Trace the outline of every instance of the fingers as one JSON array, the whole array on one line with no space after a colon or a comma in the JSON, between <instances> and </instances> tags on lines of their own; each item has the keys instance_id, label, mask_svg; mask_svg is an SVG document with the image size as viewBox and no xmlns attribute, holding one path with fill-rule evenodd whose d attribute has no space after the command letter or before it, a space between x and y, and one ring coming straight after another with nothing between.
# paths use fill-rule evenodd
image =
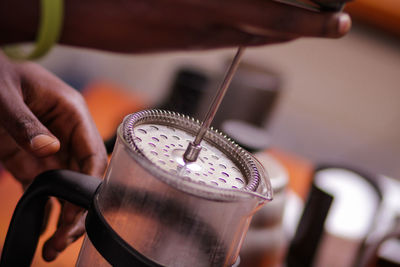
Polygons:
<instances>
[{"instance_id":1,"label":"fingers","mask_svg":"<svg viewBox=\"0 0 400 267\"><path fill-rule=\"evenodd\" d=\"M151 33L152 42L145 43L149 40L145 38L138 40L130 40L128 36L125 40L127 44L134 43L139 47L144 47L150 51L155 51L161 47L166 50L174 50L184 47L192 49L215 48L242 45L259 45L284 42L304 36L337 38L345 35L351 28L351 19L346 13L316 12L268 0L255 0L247 1L239 0L223 1L187 0L189 1L177 0L182 6L175 5L169 9L171 14L183 14L182 10L186 10L185 15L173 17L161 14L157 17L165 17L169 22L161 25L156 23L152 26L148 26L140 36L146 36L146 33ZM186 22L182 23L185 18Z\"/></svg>"},{"instance_id":2,"label":"fingers","mask_svg":"<svg viewBox=\"0 0 400 267\"><path fill-rule=\"evenodd\" d=\"M63 146L58 156L63 162L68 163L67 168L97 176L102 176L106 165L106 155L103 142L92 120L83 98L79 93L59 79L50 74L45 70L34 65L30 64L26 64L21 67L24 79L30 81L30 85L35 93L28 102L31 108L41 119L57 136L60 140ZM45 243L42 253L45 260L50 261L54 260L67 246L73 242L84 233L84 226L83 209L75 206L69 203L64 203L60 217L58 226L55 232L49 240ZM49 100L48 106L42 101L37 101L46 96Z\"/></svg>"},{"instance_id":3,"label":"fingers","mask_svg":"<svg viewBox=\"0 0 400 267\"><path fill-rule=\"evenodd\" d=\"M235 28L240 31L269 38L259 44L277 43L281 41L305 36L320 37L340 37L346 34L351 26L351 19L346 13L320 12L312 11L277 2L273 0L137 0L133 1L120 1L116 5L109 4L109 1L98 1L96 12L76 12L77 9L67 5L67 9L76 16L66 22L62 42L69 44L121 52L148 52L172 50L213 48L242 45L244 43L233 43L234 37L227 42L212 42L212 39L219 39L218 32L212 35L212 30L209 26L217 25L221 27ZM209 39L203 38L188 38L191 36L202 35L205 27L210 30ZM83 21L85 26L80 28L78 32L72 29L76 21ZM91 4L83 5L81 11L90 10ZM341 2L346 0L314 0L328 2L337 1ZM240 32L236 39L243 40ZM253 41L249 41L250 46Z\"/></svg>"},{"instance_id":4,"label":"fingers","mask_svg":"<svg viewBox=\"0 0 400 267\"><path fill-rule=\"evenodd\" d=\"M78 163L79 168L75 170L88 174L98 176L102 176L107 163L107 157L103 141L95 125L84 100L81 94L44 69L32 64L24 64L21 68L24 79L30 81L30 85L33 89L36 95L29 100L30 106L34 113L39 116L61 141L63 147L61 152L65 156L69 162ZM44 97L51 99L47 105L39 100Z\"/></svg>"},{"instance_id":5,"label":"fingers","mask_svg":"<svg viewBox=\"0 0 400 267\"><path fill-rule=\"evenodd\" d=\"M330 37L335 38L343 36L350 30L351 24L351 19L346 13L316 12L272 1L262 0L255 0L249 1L235 0L229 1L229 5L224 1L206 1L191 0L204 7L208 8L209 16L214 16L214 20L219 21L224 20L225 24L235 25L239 27L250 27L254 29L258 29L258 34L285 36L298 36Z\"/></svg>"},{"instance_id":6,"label":"fingers","mask_svg":"<svg viewBox=\"0 0 400 267\"><path fill-rule=\"evenodd\" d=\"M158 25L148 26L145 30L146 33L152 33L152 41L148 43L148 40L144 39L137 40L135 36L128 36L125 38L128 52L131 49L136 49L135 52L149 52L160 51L162 46L162 50L178 50L182 48L198 50L200 49L221 48L236 46L240 45L251 46L269 44L289 41L297 37L286 35L282 37L281 36L265 35L265 33L252 32L249 28L242 28L230 25L214 24L209 25L206 22L205 24L193 31L189 31L187 25L176 25L173 27L167 24L162 26ZM129 46L128 44L132 43L135 42L135 46ZM179 35L179 39L175 37Z\"/></svg>"},{"instance_id":7,"label":"fingers","mask_svg":"<svg viewBox=\"0 0 400 267\"><path fill-rule=\"evenodd\" d=\"M75 127L74 133L71 139L71 150L78 165L81 172L91 175L99 177L103 176L105 169L107 165L107 156L105 148L104 143L86 107L86 103L82 103L79 115L80 117L79 123Z\"/></svg>"},{"instance_id":8,"label":"fingers","mask_svg":"<svg viewBox=\"0 0 400 267\"><path fill-rule=\"evenodd\" d=\"M57 136L62 143L62 147L57 156L61 162L61 167L71 169L93 175L102 176L106 166L106 154L103 142L92 120L83 98L79 93L59 79L36 65L32 64L25 64L20 67L24 80L29 82L29 87L32 92L27 101L31 109ZM64 203L57 229L50 239L46 242L43 248L43 259L50 261L55 259L57 255L84 233L84 225L82 216L83 210L69 203ZM47 102L41 101L43 98L47 98Z\"/></svg>"},{"instance_id":9,"label":"fingers","mask_svg":"<svg viewBox=\"0 0 400 267\"><path fill-rule=\"evenodd\" d=\"M328 37L335 38L343 36L350 30L351 24L351 19L346 13L317 13L305 10L303 10L293 7L287 6L283 8L276 8L277 12L284 13L279 16L271 15L268 19L264 18L262 20L261 15L250 20L255 25L259 25L259 27L268 29L269 31L273 31L277 33L290 34L298 36ZM271 14L275 14L272 11Z\"/></svg>"},{"instance_id":10,"label":"fingers","mask_svg":"<svg viewBox=\"0 0 400 267\"><path fill-rule=\"evenodd\" d=\"M21 170L33 171L36 167L42 171L48 168L67 168L100 176L104 173L106 162L106 155L103 143L92 120L81 95L53 75L37 65L29 63L25 63L16 66L17 77L10 75L8 79L4 79L5 75L0 75L0 86L7 90L0 90L0 117L1 129L5 129L2 140L11 135L22 149L12 143L5 155L0 154L11 171L18 174L17 166L22 166ZM84 233L84 225L82 216L83 210L66 202L63 208L60 218L60 223L52 237L47 241L43 249L43 255L44 259L51 261L71 243ZM23 161L17 161L27 150L38 156L46 156L60 150L60 140L64 146L54 157L38 158L33 157L29 160ZM11 70L8 66L5 70ZM49 131L51 130L58 138Z\"/></svg>"},{"instance_id":11,"label":"fingers","mask_svg":"<svg viewBox=\"0 0 400 267\"><path fill-rule=\"evenodd\" d=\"M60 219L59 225L56 231L49 240L46 241L43 247L42 254L43 258L47 261L52 261L56 259L60 252L66 249L66 247L78 239L85 232L84 227L85 213L84 215L83 209L72 204L68 203L64 203Z\"/></svg>"},{"instance_id":12,"label":"fingers","mask_svg":"<svg viewBox=\"0 0 400 267\"><path fill-rule=\"evenodd\" d=\"M40 67L34 64L24 64L19 67L25 87L23 90L29 107L52 132L58 137L62 144L60 152L56 155L59 162L59 167L71 169L93 175L102 176L106 165L106 155L103 142L92 120L83 98L79 93L59 79ZM45 243L42 253L45 260L50 261L54 260L57 256L62 251L84 233L84 225L82 216L83 210L69 203L64 203L57 229L50 239Z\"/></svg>"},{"instance_id":13,"label":"fingers","mask_svg":"<svg viewBox=\"0 0 400 267\"><path fill-rule=\"evenodd\" d=\"M48 129L44 126L26 105L23 98L18 74L12 64L2 55L0 55L0 123L8 133L18 144L22 148L38 156L46 156L54 153L58 151L60 147L60 144L57 138L52 135Z\"/></svg>"}]
</instances>

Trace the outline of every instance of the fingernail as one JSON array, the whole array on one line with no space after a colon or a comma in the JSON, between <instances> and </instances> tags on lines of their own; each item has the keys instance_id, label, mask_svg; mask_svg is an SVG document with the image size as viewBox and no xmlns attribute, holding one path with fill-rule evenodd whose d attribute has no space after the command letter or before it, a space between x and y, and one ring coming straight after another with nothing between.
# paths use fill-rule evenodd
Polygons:
<instances>
[{"instance_id":1,"label":"fingernail","mask_svg":"<svg viewBox=\"0 0 400 267\"><path fill-rule=\"evenodd\" d=\"M351 19L349 15L344 13L340 15L338 25L338 30L339 34L343 35L347 33L350 30L351 26Z\"/></svg>"},{"instance_id":2,"label":"fingernail","mask_svg":"<svg viewBox=\"0 0 400 267\"><path fill-rule=\"evenodd\" d=\"M35 136L31 141L31 148L34 153L38 156L46 156L54 153L58 151L60 147L60 144L57 138L47 135L42 134Z\"/></svg>"}]
</instances>

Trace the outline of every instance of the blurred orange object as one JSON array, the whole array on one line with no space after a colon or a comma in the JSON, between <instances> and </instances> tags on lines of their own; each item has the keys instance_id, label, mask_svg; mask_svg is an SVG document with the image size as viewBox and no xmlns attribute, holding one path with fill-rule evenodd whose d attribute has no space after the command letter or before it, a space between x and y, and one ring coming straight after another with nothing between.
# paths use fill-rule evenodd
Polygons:
<instances>
[{"instance_id":1,"label":"blurred orange object","mask_svg":"<svg viewBox=\"0 0 400 267\"><path fill-rule=\"evenodd\" d=\"M289 176L289 188L295 192L298 196L305 200L308 194L311 185L314 168L314 166L311 161L301 157L289 152L284 151L278 148L273 148L268 150L268 153L278 160L284 166L288 172Z\"/></svg>"},{"instance_id":2,"label":"blurred orange object","mask_svg":"<svg viewBox=\"0 0 400 267\"><path fill-rule=\"evenodd\" d=\"M129 114L147 108L144 100L144 96L133 92L130 92L120 86L114 84L109 82L97 82L89 85L83 92L85 98L89 109L97 127L104 140L112 136L124 117Z\"/></svg>"},{"instance_id":3,"label":"blurred orange object","mask_svg":"<svg viewBox=\"0 0 400 267\"><path fill-rule=\"evenodd\" d=\"M347 4L345 10L351 14L352 18L363 22L368 25L375 26L390 33L400 36L400 0L357 0Z\"/></svg>"}]
</instances>

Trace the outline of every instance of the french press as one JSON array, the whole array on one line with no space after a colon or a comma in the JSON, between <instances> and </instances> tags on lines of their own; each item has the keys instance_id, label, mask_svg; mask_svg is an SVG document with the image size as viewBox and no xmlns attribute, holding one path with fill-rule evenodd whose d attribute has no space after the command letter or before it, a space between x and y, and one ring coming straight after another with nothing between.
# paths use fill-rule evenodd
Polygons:
<instances>
[{"instance_id":1,"label":"french press","mask_svg":"<svg viewBox=\"0 0 400 267\"><path fill-rule=\"evenodd\" d=\"M246 151L215 130L209 128L205 134L201 150L196 161L187 163L183 157L186 147L201 126L199 122L186 116L171 112L158 110L148 110L132 114L126 117L118 129L117 138L112 157L103 181L93 177L66 170L49 171L38 176L22 197L15 210L6 239L1 260L1 266L28 266L34 254L43 220L44 207L49 195L61 198L87 209L86 228L87 233L76 266L232 266L237 260L240 248L251 219L256 210L273 197L271 186L261 165Z\"/></svg>"}]
</instances>

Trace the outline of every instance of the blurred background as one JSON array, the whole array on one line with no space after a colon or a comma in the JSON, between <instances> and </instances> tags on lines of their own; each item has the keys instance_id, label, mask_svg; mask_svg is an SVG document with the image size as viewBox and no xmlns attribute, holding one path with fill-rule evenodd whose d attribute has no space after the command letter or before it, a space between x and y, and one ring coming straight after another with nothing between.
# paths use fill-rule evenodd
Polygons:
<instances>
[{"instance_id":1,"label":"blurred background","mask_svg":"<svg viewBox=\"0 0 400 267\"><path fill-rule=\"evenodd\" d=\"M353 19L353 28L347 36L338 40L311 38L302 39L283 44L247 49L241 66L213 124L230 135L253 153L267 152L257 156L270 172L276 198L254 221L241 252L242 266L280 266L284 255L291 255L299 262L295 255L311 253L314 260L314 266L355 266L362 247L366 244L373 248L387 233L400 229L400 0L358 0L345 6ZM225 49L195 52L131 55L110 53L59 46L38 62L83 93L104 139L110 139L124 115L146 108L165 108L179 111L202 119L211 97L216 90L236 49ZM313 218L321 218L321 210L317 210L308 196L317 191L316 187L336 197L326 220L324 237L318 237L318 247L305 252L300 249L313 246L312 241L298 239L296 232L297 222L302 223L307 214ZM16 202L22 192L12 179L0 179L0 197L1 202L7 201L8 211L0 210L0 215L5 221L1 223L1 238L4 239L9 219ZM79 245L68 249L62 258L48 266L70 266L77 256ZM400 240L379 253L400 265L400 258L394 259L400 249ZM362 171L354 173L345 169L313 172L322 162L331 166L343 166ZM304 225L307 237L320 225ZM40 256L36 256L33 266L43 266ZM11 186L19 189L18 194L11 195ZM292 239L298 241L300 248L289 244ZM322 202L327 196L318 195L317 200ZM341 257L336 256L341 247ZM301 219L304 205L306 211Z\"/></svg>"},{"instance_id":2,"label":"blurred background","mask_svg":"<svg viewBox=\"0 0 400 267\"><path fill-rule=\"evenodd\" d=\"M309 38L297 40L289 43L248 49L244 58L244 62L269 70L279 76L279 92L279 99L275 104L273 113L266 117L263 125L270 133L272 145L294 152L314 161L335 162L346 163L379 173L400 178L400 104L400 2L395 0L376 1L362 0L348 5L348 9L352 14L355 23L349 35L339 40ZM58 47L39 62L78 89L82 90L94 83L107 82L129 91L134 91L148 107L160 106L167 100L176 72L183 67L190 66L212 79L218 80L225 71L227 60L234 55L233 49L185 53L171 53L140 55L123 55L62 47ZM218 83L210 83L210 90L215 90Z\"/></svg>"}]
</instances>

